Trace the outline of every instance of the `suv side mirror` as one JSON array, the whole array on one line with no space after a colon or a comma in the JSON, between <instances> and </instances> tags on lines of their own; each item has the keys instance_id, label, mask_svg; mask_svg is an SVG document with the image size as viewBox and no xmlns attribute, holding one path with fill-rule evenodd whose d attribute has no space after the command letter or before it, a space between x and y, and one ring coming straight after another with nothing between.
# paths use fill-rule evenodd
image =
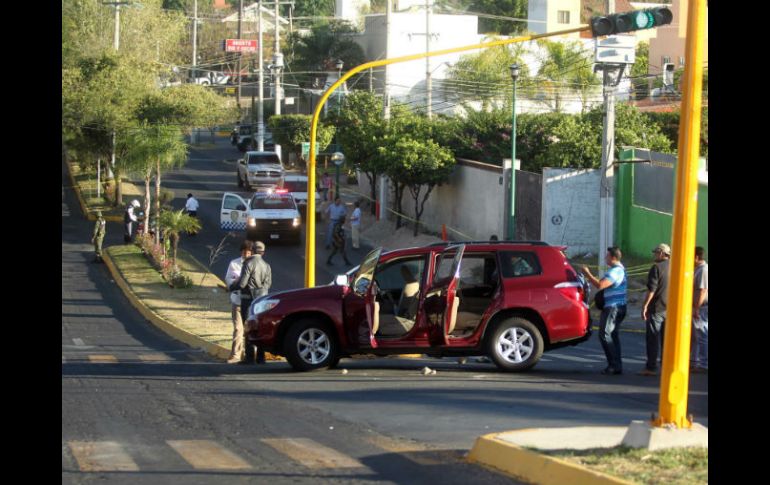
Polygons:
<instances>
[{"instance_id":1,"label":"suv side mirror","mask_svg":"<svg viewBox=\"0 0 770 485\"><path fill-rule=\"evenodd\" d=\"M237 210L241 211L245 211L246 209L246 208L243 204L239 204L236 209Z\"/></svg>"}]
</instances>

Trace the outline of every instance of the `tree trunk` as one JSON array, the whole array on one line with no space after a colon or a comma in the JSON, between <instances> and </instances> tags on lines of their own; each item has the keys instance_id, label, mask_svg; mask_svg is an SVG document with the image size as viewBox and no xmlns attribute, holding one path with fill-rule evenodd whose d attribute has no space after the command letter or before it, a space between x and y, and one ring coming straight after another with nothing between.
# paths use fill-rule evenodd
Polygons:
<instances>
[{"instance_id":1,"label":"tree trunk","mask_svg":"<svg viewBox=\"0 0 770 485\"><path fill-rule=\"evenodd\" d=\"M428 189L423 197L419 207L419 212L417 208L417 203L415 205L416 219L419 223L422 213L424 212L424 206L428 198L434 187L434 185L428 185ZM417 225L416 223L415 232L415 237L417 234ZM417 201L415 198L415 203ZM418 194L419 196L419 191Z\"/></svg>"},{"instance_id":2,"label":"tree trunk","mask_svg":"<svg viewBox=\"0 0 770 485\"><path fill-rule=\"evenodd\" d=\"M372 204L371 205L371 215L376 216L376 175L375 173L365 172L370 184Z\"/></svg>"},{"instance_id":3,"label":"tree trunk","mask_svg":"<svg viewBox=\"0 0 770 485\"><path fill-rule=\"evenodd\" d=\"M394 200L394 209L396 213L396 230L400 229L403 225L401 216L402 212L402 203L401 199L403 195L404 188L404 184L394 183L394 191L395 195Z\"/></svg>"},{"instance_id":4,"label":"tree trunk","mask_svg":"<svg viewBox=\"0 0 770 485\"><path fill-rule=\"evenodd\" d=\"M145 205L144 203L145 211L145 234L149 234L150 226L149 224L150 220L151 194L151 190L150 186L151 184L152 168L151 166L147 168L145 175Z\"/></svg>"},{"instance_id":5,"label":"tree trunk","mask_svg":"<svg viewBox=\"0 0 770 485\"><path fill-rule=\"evenodd\" d=\"M171 239L172 247L172 263L173 267L176 267L177 265L176 261L178 244L179 240L179 235L174 233L169 235Z\"/></svg>"},{"instance_id":6,"label":"tree trunk","mask_svg":"<svg viewBox=\"0 0 770 485\"><path fill-rule=\"evenodd\" d=\"M413 235L416 237L418 234L418 229L421 212L419 209L419 197L422 185L409 185L408 187L411 195L414 201L415 219Z\"/></svg>"},{"instance_id":7,"label":"tree trunk","mask_svg":"<svg viewBox=\"0 0 770 485\"><path fill-rule=\"evenodd\" d=\"M123 192L121 180L122 180L122 173L115 169L114 172L115 194L115 199L112 206L117 207L122 203Z\"/></svg>"},{"instance_id":8,"label":"tree trunk","mask_svg":"<svg viewBox=\"0 0 770 485\"><path fill-rule=\"evenodd\" d=\"M156 206L155 215L156 220L155 241L156 244L160 244L160 189L161 177L160 162L160 158L157 158L156 165L155 197L155 208ZM148 210L149 213L149 207Z\"/></svg>"}]
</instances>

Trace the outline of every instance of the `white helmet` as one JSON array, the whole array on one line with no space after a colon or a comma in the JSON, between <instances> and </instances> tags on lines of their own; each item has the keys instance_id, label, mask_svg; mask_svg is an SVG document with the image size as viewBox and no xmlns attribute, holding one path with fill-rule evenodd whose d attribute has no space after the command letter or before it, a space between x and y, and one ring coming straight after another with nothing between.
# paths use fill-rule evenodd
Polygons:
<instances>
[{"instance_id":1,"label":"white helmet","mask_svg":"<svg viewBox=\"0 0 770 485\"><path fill-rule=\"evenodd\" d=\"M133 200L131 203L132 206L136 208L140 207L140 204L138 200Z\"/></svg>"}]
</instances>

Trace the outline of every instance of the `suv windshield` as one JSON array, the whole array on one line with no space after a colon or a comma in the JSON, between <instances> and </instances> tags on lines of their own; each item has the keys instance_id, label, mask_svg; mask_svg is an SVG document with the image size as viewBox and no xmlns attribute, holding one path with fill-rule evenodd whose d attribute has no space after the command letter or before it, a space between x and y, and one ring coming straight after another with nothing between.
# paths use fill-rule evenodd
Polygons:
<instances>
[{"instance_id":1,"label":"suv windshield","mask_svg":"<svg viewBox=\"0 0 770 485\"><path fill-rule=\"evenodd\" d=\"M267 194L263 196L255 197L251 203L251 209L295 209L295 205L292 197L287 194Z\"/></svg>"},{"instance_id":2,"label":"suv windshield","mask_svg":"<svg viewBox=\"0 0 770 485\"><path fill-rule=\"evenodd\" d=\"M280 165L280 161L276 153L272 153L268 154L252 154L248 155L247 164L275 164Z\"/></svg>"}]
</instances>

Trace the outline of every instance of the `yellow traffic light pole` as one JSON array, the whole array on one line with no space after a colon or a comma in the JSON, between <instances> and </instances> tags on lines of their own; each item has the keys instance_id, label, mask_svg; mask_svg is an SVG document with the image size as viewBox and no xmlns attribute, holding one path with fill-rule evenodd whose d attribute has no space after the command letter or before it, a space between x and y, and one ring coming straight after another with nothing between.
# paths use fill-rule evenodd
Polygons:
<instances>
[{"instance_id":1,"label":"yellow traffic light pole","mask_svg":"<svg viewBox=\"0 0 770 485\"><path fill-rule=\"evenodd\" d=\"M367 69L431 57L472 50L488 48L532 40L590 30L589 26L585 25L580 27L556 32L524 36L436 51L427 52L370 62L359 65L344 74L322 94L315 109L311 123L310 144L310 150L308 164L308 194L313 194L316 182L316 142L317 126L320 114L325 103L332 93L348 79L357 73ZM305 286L309 288L315 286L315 197L308 196L306 239L305 268Z\"/></svg>"},{"instance_id":2,"label":"yellow traffic light pole","mask_svg":"<svg viewBox=\"0 0 770 485\"><path fill-rule=\"evenodd\" d=\"M682 80L682 92L681 121L679 131L679 147L672 231L672 251L670 266L669 302L664 340L661 388L658 417L652 423L657 426L674 425L678 428L690 428L693 424L686 416L687 408L694 266L694 251L696 242L698 167L700 137L702 76L706 7L706 0L689 0L686 37L685 68Z\"/></svg>"}]
</instances>

